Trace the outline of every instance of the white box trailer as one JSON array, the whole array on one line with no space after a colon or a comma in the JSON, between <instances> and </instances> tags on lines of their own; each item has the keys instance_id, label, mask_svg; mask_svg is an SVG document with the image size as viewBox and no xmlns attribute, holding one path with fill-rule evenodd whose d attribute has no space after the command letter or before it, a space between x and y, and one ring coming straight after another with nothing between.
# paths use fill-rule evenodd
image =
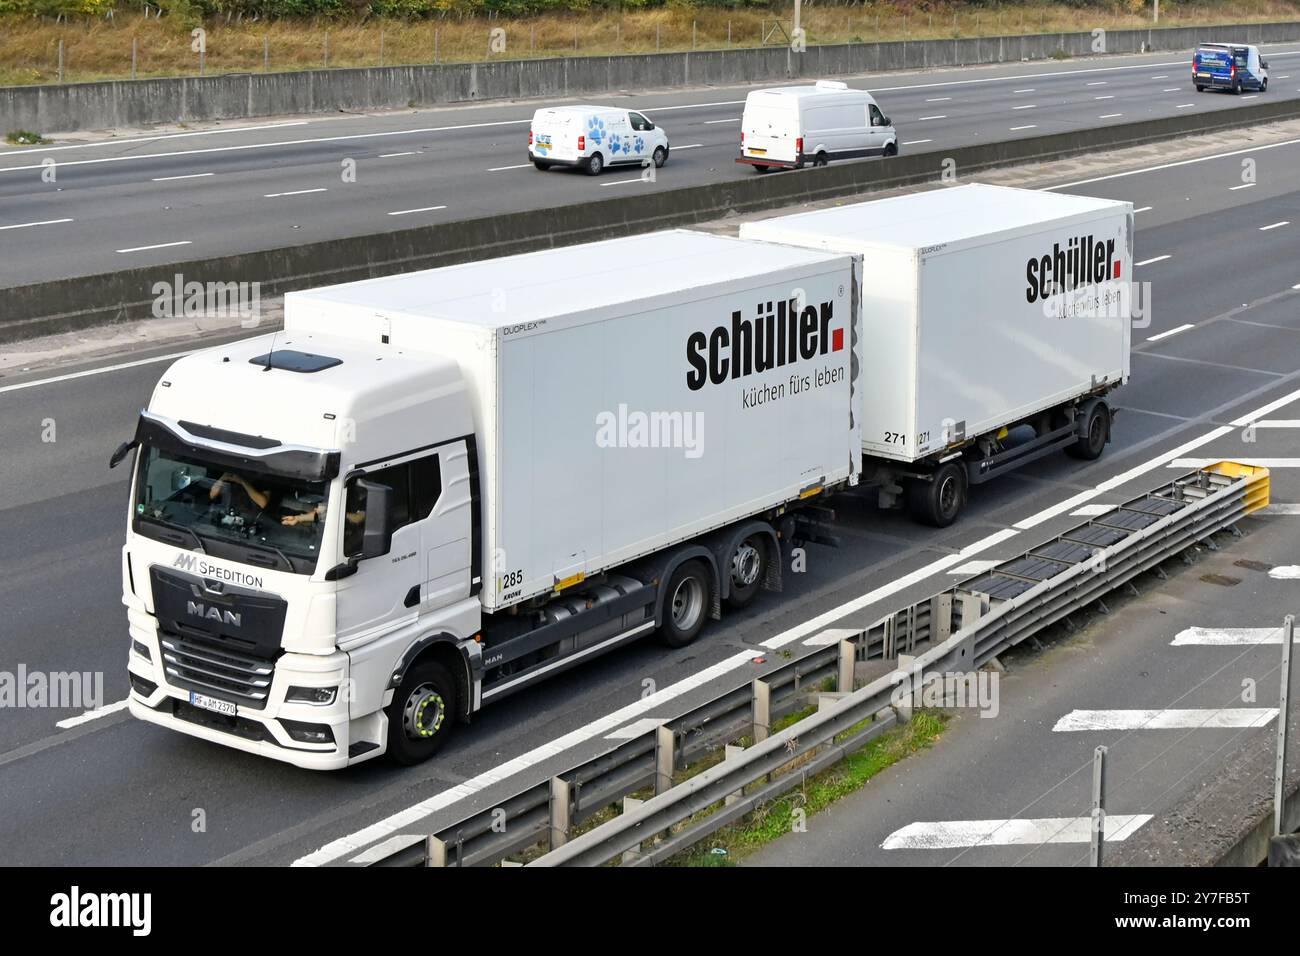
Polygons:
<instances>
[{"instance_id":1,"label":"white box trailer","mask_svg":"<svg viewBox=\"0 0 1300 956\"><path fill-rule=\"evenodd\" d=\"M473 408L484 505L485 609L494 611L857 476L860 457L853 452L860 433L852 407L853 261L848 256L774 247L676 230L287 294L285 330L366 339L408 352L436 354L460 366ZM752 366L770 352L768 370Z\"/></svg>"},{"instance_id":2,"label":"white box trailer","mask_svg":"<svg viewBox=\"0 0 1300 956\"><path fill-rule=\"evenodd\" d=\"M1101 398L1129 377L1133 211L1130 203L1055 193L973 184L792 215L741 225L741 238L863 256L863 357L862 422L865 473L882 486L885 505L906 487L918 516L934 524L949 524L964 503L965 487L1061 447L1095 459L1109 438L1110 409ZM935 470L958 455L966 467L964 479L943 468L951 482L946 507L939 507ZM1008 430L1027 423L1038 433L1032 440L1004 448Z\"/></svg>"}]
</instances>

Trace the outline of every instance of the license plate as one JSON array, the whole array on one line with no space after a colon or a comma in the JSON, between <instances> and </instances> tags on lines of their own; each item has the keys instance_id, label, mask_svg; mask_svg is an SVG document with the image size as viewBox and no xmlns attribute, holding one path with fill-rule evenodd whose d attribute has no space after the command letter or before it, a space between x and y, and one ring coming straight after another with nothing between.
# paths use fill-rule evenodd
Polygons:
<instances>
[{"instance_id":1,"label":"license plate","mask_svg":"<svg viewBox=\"0 0 1300 956\"><path fill-rule=\"evenodd\" d=\"M766 149L762 148L752 148L748 151L754 155L766 155Z\"/></svg>"},{"instance_id":2,"label":"license plate","mask_svg":"<svg viewBox=\"0 0 1300 956\"><path fill-rule=\"evenodd\" d=\"M228 716L236 716L237 709L235 704L210 697L194 692L190 692L190 703L194 706Z\"/></svg>"},{"instance_id":3,"label":"license plate","mask_svg":"<svg viewBox=\"0 0 1300 956\"><path fill-rule=\"evenodd\" d=\"M537 137L537 144L542 146L549 147L551 146L551 136L542 134Z\"/></svg>"}]
</instances>

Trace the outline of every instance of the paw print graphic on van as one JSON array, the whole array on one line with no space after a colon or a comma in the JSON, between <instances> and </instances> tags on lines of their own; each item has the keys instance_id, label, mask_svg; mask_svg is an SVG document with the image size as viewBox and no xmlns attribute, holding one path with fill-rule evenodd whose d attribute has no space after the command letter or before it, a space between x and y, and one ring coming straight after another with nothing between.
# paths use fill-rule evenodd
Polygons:
<instances>
[{"instance_id":1,"label":"paw print graphic on van","mask_svg":"<svg viewBox=\"0 0 1300 956\"><path fill-rule=\"evenodd\" d=\"M633 151L639 154L643 152L645 147L644 137L636 136L633 141Z\"/></svg>"},{"instance_id":2,"label":"paw print graphic on van","mask_svg":"<svg viewBox=\"0 0 1300 956\"><path fill-rule=\"evenodd\" d=\"M609 138L609 147L612 153L616 154L625 148L620 136L616 133L610 133Z\"/></svg>"},{"instance_id":3,"label":"paw print graphic on van","mask_svg":"<svg viewBox=\"0 0 1300 956\"><path fill-rule=\"evenodd\" d=\"M593 116L588 119L587 128L588 130L587 135L591 142L595 144L600 144L605 135L605 124L598 116Z\"/></svg>"}]
</instances>

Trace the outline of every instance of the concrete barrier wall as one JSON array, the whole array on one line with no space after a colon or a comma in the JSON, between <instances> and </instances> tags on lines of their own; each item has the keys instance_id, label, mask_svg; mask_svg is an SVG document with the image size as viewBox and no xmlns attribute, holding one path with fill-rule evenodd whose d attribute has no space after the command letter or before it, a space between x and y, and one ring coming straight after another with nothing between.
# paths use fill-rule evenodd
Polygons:
<instances>
[{"instance_id":1,"label":"concrete barrier wall","mask_svg":"<svg viewBox=\"0 0 1300 956\"><path fill-rule=\"evenodd\" d=\"M860 195L876 189L940 181L944 161L951 159L960 178L986 168L1055 159L1082 153L1300 117L1300 100L1276 100L1225 110L990 143L944 151L903 155L880 161L849 163L641 194L602 201L467 220L412 229L0 289L0 342L152 316L154 284L182 274L185 282L258 282L264 299L291 290L396 273L710 221L731 214L781 208L797 203Z\"/></svg>"},{"instance_id":2,"label":"concrete barrier wall","mask_svg":"<svg viewBox=\"0 0 1300 956\"><path fill-rule=\"evenodd\" d=\"M601 57L581 57L475 63L192 77L0 88L0 133L21 128L46 133L153 124L351 110L365 110L512 98L556 96L701 85L722 85L858 73L1044 59L1057 55L1123 54L1152 50L1188 50L1207 36L1256 43L1300 40L1300 22L1105 32L1103 52L1091 32L813 46L801 55L781 47Z\"/></svg>"}]
</instances>

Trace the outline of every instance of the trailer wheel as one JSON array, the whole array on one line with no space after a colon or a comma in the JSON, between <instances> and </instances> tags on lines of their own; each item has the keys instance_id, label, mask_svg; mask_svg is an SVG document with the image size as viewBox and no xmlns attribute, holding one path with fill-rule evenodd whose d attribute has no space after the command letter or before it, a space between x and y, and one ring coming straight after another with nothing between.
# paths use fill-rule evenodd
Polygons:
<instances>
[{"instance_id":1,"label":"trailer wheel","mask_svg":"<svg viewBox=\"0 0 1300 956\"><path fill-rule=\"evenodd\" d=\"M711 582L707 569L700 561L687 561L677 568L669 580L665 593L664 616L661 632L662 639L671 647L681 647L688 645L697 637L705 622L709 610L711 595Z\"/></svg>"},{"instance_id":2,"label":"trailer wheel","mask_svg":"<svg viewBox=\"0 0 1300 956\"><path fill-rule=\"evenodd\" d=\"M388 752L397 763L408 766L422 762L439 751L450 734L456 719L457 698L455 681L445 667L432 660L418 664L410 669L395 693L387 711L388 721Z\"/></svg>"},{"instance_id":3,"label":"trailer wheel","mask_svg":"<svg viewBox=\"0 0 1300 956\"><path fill-rule=\"evenodd\" d=\"M915 520L936 527L946 527L952 524L964 508L967 498L967 485L965 471L960 462L954 461L939 465L930 481L915 479L908 483L908 499L909 511Z\"/></svg>"},{"instance_id":4,"label":"trailer wheel","mask_svg":"<svg viewBox=\"0 0 1300 956\"><path fill-rule=\"evenodd\" d=\"M1110 426L1109 410L1105 404L1098 402L1090 410L1085 427L1085 433L1073 444L1066 448L1067 453L1076 458L1083 460L1095 460L1100 457L1109 438Z\"/></svg>"},{"instance_id":5,"label":"trailer wheel","mask_svg":"<svg viewBox=\"0 0 1300 956\"><path fill-rule=\"evenodd\" d=\"M754 534L740 542L732 554L728 565L731 587L727 602L728 606L733 609L743 608L750 604L758 594L766 577L768 562L768 545L763 535Z\"/></svg>"}]
</instances>

